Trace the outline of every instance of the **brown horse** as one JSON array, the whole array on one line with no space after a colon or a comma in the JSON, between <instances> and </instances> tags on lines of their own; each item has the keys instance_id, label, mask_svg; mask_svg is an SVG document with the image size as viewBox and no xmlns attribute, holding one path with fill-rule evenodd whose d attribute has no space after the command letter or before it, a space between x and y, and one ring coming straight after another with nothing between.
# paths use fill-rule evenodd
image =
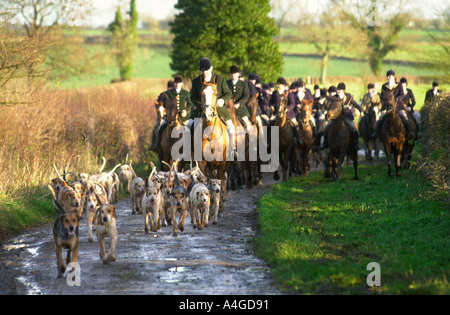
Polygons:
<instances>
[{"instance_id":1,"label":"brown horse","mask_svg":"<svg viewBox=\"0 0 450 315\"><path fill-rule=\"evenodd\" d=\"M325 162L325 177L331 177L335 181L339 180L342 165L346 156L348 156L353 160L354 166L355 180L358 180L357 172L358 164L358 157L355 143L350 134L350 132L344 121L343 104L342 100L336 99L332 101L328 114L328 119L331 120L331 126L329 126L327 136L329 147L329 151L328 156Z\"/></svg>"},{"instance_id":2,"label":"brown horse","mask_svg":"<svg viewBox=\"0 0 450 315\"><path fill-rule=\"evenodd\" d=\"M252 178L250 173L251 169L248 167L249 155L249 142L248 135L245 130L245 123L241 119L236 116L236 109L234 106L234 96L226 105L232 116L232 121L236 129L236 133L235 138L238 155L237 160L230 163L228 170L228 180L230 184L231 189L241 191L243 183L249 183L249 178Z\"/></svg>"},{"instance_id":3,"label":"brown horse","mask_svg":"<svg viewBox=\"0 0 450 315\"><path fill-rule=\"evenodd\" d=\"M405 143L401 162L402 167L409 169L410 167L410 161L412 157L412 153L416 142L418 140L419 124L413 112L409 111L407 111L408 120L411 122L412 132L414 132L415 136L414 138L408 138Z\"/></svg>"},{"instance_id":4,"label":"brown horse","mask_svg":"<svg viewBox=\"0 0 450 315\"><path fill-rule=\"evenodd\" d=\"M211 179L220 179L222 182L222 188L223 190L221 195L220 210L222 212L224 208L225 197L226 193L226 172L230 164L227 160L227 151L229 148L229 137L225 122L221 119L217 113L216 97L217 93L217 82L205 82L202 87L202 121L201 125L202 149L202 155L199 164L200 168L204 175ZM200 127L196 125L193 137L196 137L197 132L196 129ZM194 152L194 159L196 158Z\"/></svg>"},{"instance_id":5,"label":"brown horse","mask_svg":"<svg viewBox=\"0 0 450 315\"><path fill-rule=\"evenodd\" d=\"M394 160L396 171L395 176L400 176L401 159L406 138L406 129L400 117L397 112L397 105L394 97L392 93L387 93L385 98L386 118L381 128L380 139L383 144L388 164L388 172L389 176L393 177L392 164Z\"/></svg>"},{"instance_id":6,"label":"brown horse","mask_svg":"<svg viewBox=\"0 0 450 315\"><path fill-rule=\"evenodd\" d=\"M372 134L375 129L379 114L379 110L377 106L373 106L368 109L367 114L362 117L359 122L358 127L360 135L363 139L365 143L366 147L365 153L367 161L371 162L373 161L372 150L372 144L375 151L375 156L378 160L379 156L379 148L378 143L376 139L372 139Z\"/></svg>"},{"instance_id":7,"label":"brown horse","mask_svg":"<svg viewBox=\"0 0 450 315\"><path fill-rule=\"evenodd\" d=\"M289 91L286 91L283 97L278 97L278 107L279 109L275 119L271 125L279 127L279 137L278 141L279 145L279 159L282 170L283 175L282 179L285 183L288 180L289 162L292 152L294 148L293 133L293 129L289 124L287 120L287 110L288 95ZM274 172L273 178L278 181L280 178L278 170Z\"/></svg>"},{"instance_id":8,"label":"brown horse","mask_svg":"<svg viewBox=\"0 0 450 315\"><path fill-rule=\"evenodd\" d=\"M162 162L165 162L170 165L172 165L174 161L171 154L172 146L183 137L181 134L179 138L172 138L171 136L173 128L184 126L181 120L177 107L177 103L176 99L171 100L166 95L166 108L165 108L167 119L167 125L162 132L161 136L161 140L158 147L158 156L163 170L167 171L170 169Z\"/></svg>"},{"instance_id":9,"label":"brown horse","mask_svg":"<svg viewBox=\"0 0 450 315\"><path fill-rule=\"evenodd\" d=\"M314 138L313 131L312 127L310 123L310 119L312 111L313 100L309 101L305 100L302 100L300 111L297 117L300 127L300 134L302 145L295 144L295 153L297 161L297 168L300 175L308 176L310 168L309 160L312 149L314 142Z\"/></svg>"},{"instance_id":10,"label":"brown horse","mask_svg":"<svg viewBox=\"0 0 450 315\"><path fill-rule=\"evenodd\" d=\"M258 101L259 93L257 93L249 99L246 105L250 114L249 121L250 119L251 124L249 132L249 137L253 137L250 139L256 140L256 143L249 143L249 154L252 160L247 162L247 166L249 169L249 173L250 177L248 180L247 185L250 189L254 185L258 185L262 179L262 175L260 169L261 162L258 155L259 149L259 135L263 136L262 131L260 135L259 125L257 119L257 113L259 105ZM259 120L264 124L266 121ZM263 125L267 127L267 124Z\"/></svg>"}]
</instances>

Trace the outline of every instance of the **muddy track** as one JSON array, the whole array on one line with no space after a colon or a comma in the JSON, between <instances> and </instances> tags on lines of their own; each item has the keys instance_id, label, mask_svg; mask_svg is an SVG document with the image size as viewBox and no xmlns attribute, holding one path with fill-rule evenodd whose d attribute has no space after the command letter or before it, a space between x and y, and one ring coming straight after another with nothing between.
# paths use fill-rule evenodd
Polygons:
<instances>
[{"instance_id":1,"label":"muddy track","mask_svg":"<svg viewBox=\"0 0 450 315\"><path fill-rule=\"evenodd\" d=\"M62 279L57 278L56 258L52 233L52 224L31 230L3 244L0 248L0 294L127 294L193 294L197 295L216 294L282 294L273 286L270 269L265 262L255 257L252 242L258 230L256 203L259 197L269 190L272 183L271 176L266 176L263 184L250 189L244 189L239 193L233 192L228 196L223 217L219 218L219 224L210 226L200 231L193 229L189 215L186 220L186 229L176 237L172 236L172 226L163 227L158 233L144 234L144 215L131 215L131 201L124 199L116 203L117 217L118 240L115 253L117 261L105 266L99 258L99 245L96 240L92 243L88 242L86 219L82 218L80 230L79 259L81 286L68 286L66 280L69 270Z\"/></svg>"},{"instance_id":2,"label":"muddy track","mask_svg":"<svg viewBox=\"0 0 450 315\"><path fill-rule=\"evenodd\" d=\"M201 231L193 228L188 214L185 231L179 233L177 237L172 237L172 226L163 227L158 233L144 234L144 215L131 215L131 202L127 199L121 200L116 204L118 219L118 242L116 248L116 261L105 266L99 258L99 244L95 241L89 244L86 221L84 214L80 229L79 262L81 272L81 285L69 287L66 282L67 270L63 279L56 278L57 272L51 224L31 230L0 245L0 294L48 294L52 295L67 294L108 294L221 295L268 295L283 294L274 287L269 265L255 256L252 241L257 236L258 228L257 200L268 191L274 182L271 174L264 177L263 184L250 189L244 188L240 193L232 192L228 195L223 216L219 220L219 225L211 225ZM359 152L359 163L365 164L364 150ZM323 171L322 165L317 168L311 164L311 171Z\"/></svg>"}]
</instances>

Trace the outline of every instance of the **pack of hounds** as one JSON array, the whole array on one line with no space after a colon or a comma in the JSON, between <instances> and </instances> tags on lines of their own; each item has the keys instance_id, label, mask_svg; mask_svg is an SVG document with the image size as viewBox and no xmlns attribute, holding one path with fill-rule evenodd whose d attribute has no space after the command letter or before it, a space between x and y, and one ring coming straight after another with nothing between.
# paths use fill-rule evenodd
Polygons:
<instances>
[{"instance_id":1,"label":"pack of hounds","mask_svg":"<svg viewBox=\"0 0 450 315\"><path fill-rule=\"evenodd\" d=\"M138 177L134 171L131 164L118 164L109 172L102 171L107 161L103 158L103 164L98 174L90 175L86 173L80 173L78 177L74 172L63 172L62 176L54 164L55 170L58 176L52 180L48 187L52 195L52 201L55 209L60 215L56 220L53 227L53 232L59 278L63 277L67 265L71 262L77 262L78 256L79 231L80 221L85 209L89 236L88 241L93 243L93 227L100 246L100 257L105 265L115 260L114 251L117 243L116 210L114 203L118 201L119 190L129 192L132 205L132 214L144 214L144 233L157 232L163 227L173 225L173 236L178 236L178 230L183 232L188 209L193 227L199 230L209 226L210 219L214 225L218 223L219 204L222 192L222 181L218 179L208 179L201 171L198 165L185 172L176 172L178 160L172 163L168 172L157 171L156 167L151 163L152 171L147 178ZM108 254L105 244L106 237L111 239ZM67 255L65 264L62 255L62 249L67 249ZM70 183L65 177L69 174L76 179ZM177 223L177 213L179 218Z\"/></svg>"}]
</instances>

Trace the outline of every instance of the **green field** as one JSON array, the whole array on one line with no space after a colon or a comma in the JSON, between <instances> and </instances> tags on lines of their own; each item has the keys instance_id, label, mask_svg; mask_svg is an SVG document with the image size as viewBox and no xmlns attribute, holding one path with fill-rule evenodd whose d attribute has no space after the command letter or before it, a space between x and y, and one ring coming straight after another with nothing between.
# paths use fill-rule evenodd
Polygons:
<instances>
[{"instance_id":1,"label":"green field","mask_svg":"<svg viewBox=\"0 0 450 315\"><path fill-rule=\"evenodd\" d=\"M276 284L281 289L292 293L315 294L449 294L450 247L449 240L450 223L448 204L432 199L429 193L431 185L411 170L395 180L387 177L387 165L359 166L359 181L353 181L353 167L345 167L340 181L336 183L323 179L323 172L316 172L307 177L298 177L287 183L277 184L258 202L261 228L256 244L257 254L271 264ZM378 262L381 268L381 288L369 288L365 281L370 272L365 269L370 262Z\"/></svg>"}]
</instances>

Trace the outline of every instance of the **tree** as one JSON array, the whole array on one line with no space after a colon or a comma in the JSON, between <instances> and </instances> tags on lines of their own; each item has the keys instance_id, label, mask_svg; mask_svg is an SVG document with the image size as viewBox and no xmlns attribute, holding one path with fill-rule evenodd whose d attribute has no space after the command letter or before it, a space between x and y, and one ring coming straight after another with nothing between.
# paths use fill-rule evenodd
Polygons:
<instances>
[{"instance_id":1,"label":"tree","mask_svg":"<svg viewBox=\"0 0 450 315\"><path fill-rule=\"evenodd\" d=\"M114 52L122 81L130 80L132 75L134 55L137 47L138 39L137 27L138 19L138 13L137 13L135 0L131 0L130 6L130 10L128 13L130 18L127 20L123 19L120 6L118 8L116 12L114 21L108 26L108 30L112 33L112 43L114 48Z\"/></svg>"},{"instance_id":2,"label":"tree","mask_svg":"<svg viewBox=\"0 0 450 315\"><path fill-rule=\"evenodd\" d=\"M273 19L268 16L271 9L268 0L249 1L229 0L179 0L175 7L181 12L175 16L175 20L170 24L171 32L174 36L170 55L172 59L170 66L175 73L187 77L195 76L198 72L198 61L203 57L210 57L216 73L228 74L231 65L236 64L247 74L251 72L258 73L264 81L275 80L282 71L282 55L274 38L279 32Z\"/></svg>"},{"instance_id":3,"label":"tree","mask_svg":"<svg viewBox=\"0 0 450 315\"><path fill-rule=\"evenodd\" d=\"M89 14L90 6L88 0L63 0L59 1L41 0L3 0L0 4L0 41L2 48L0 52L0 88L4 87L14 79L27 78L30 86L34 78L52 79L63 74L77 75L94 67L89 67L92 55L84 50L79 39L74 41L75 36L63 36L63 30L69 27L72 22L76 20L80 21Z\"/></svg>"},{"instance_id":4,"label":"tree","mask_svg":"<svg viewBox=\"0 0 450 315\"><path fill-rule=\"evenodd\" d=\"M396 41L401 31L405 28L409 14L405 9L405 3L401 0L398 3L398 9L392 1L386 0L379 0L375 2L369 1L362 1L352 5L351 1L341 1L333 0L333 3L339 4L343 13L351 22L354 28L366 37L368 53L368 63L374 75L380 75L383 61L386 55L397 48Z\"/></svg>"},{"instance_id":5,"label":"tree","mask_svg":"<svg viewBox=\"0 0 450 315\"><path fill-rule=\"evenodd\" d=\"M327 78L327 72L329 60L332 55L349 48L353 51L358 47L355 41L356 37L354 31L349 23L343 19L342 14L337 6L332 1L326 11L322 9L321 0L317 0L316 6L307 7L307 4L302 4L304 7L298 21L298 27L301 32L301 39L309 42L314 45L316 51L321 57L321 83L326 84ZM313 8L316 8L314 13Z\"/></svg>"}]
</instances>

